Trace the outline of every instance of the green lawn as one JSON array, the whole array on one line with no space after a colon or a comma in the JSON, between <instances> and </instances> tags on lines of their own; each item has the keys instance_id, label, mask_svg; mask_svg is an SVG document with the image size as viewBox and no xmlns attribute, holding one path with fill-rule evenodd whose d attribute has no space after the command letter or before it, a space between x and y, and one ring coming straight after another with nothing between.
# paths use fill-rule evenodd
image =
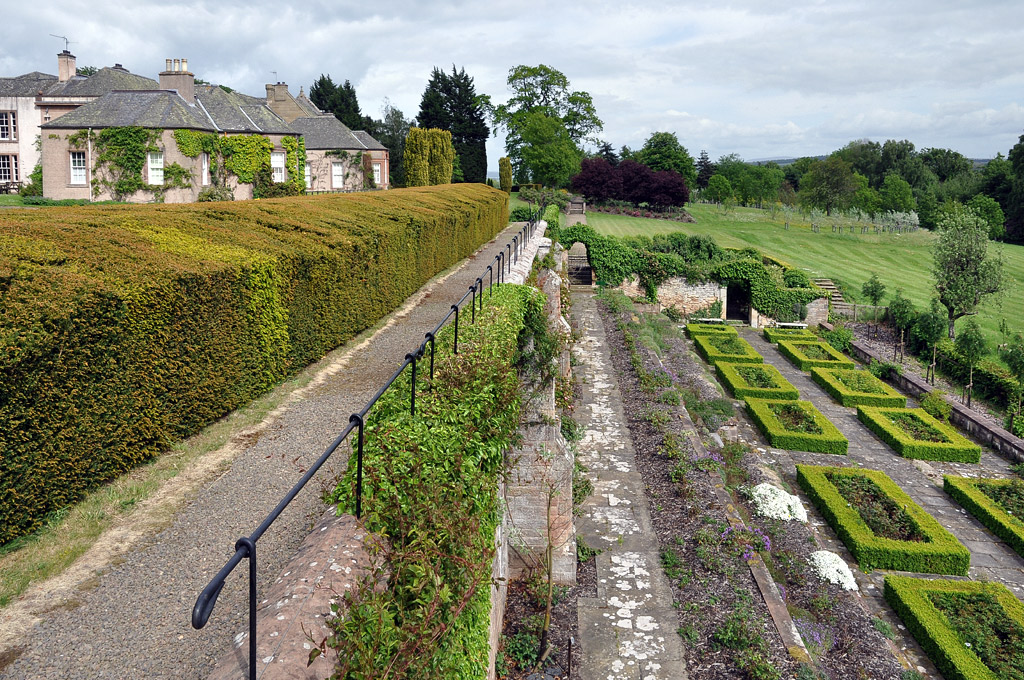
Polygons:
<instances>
[{"instance_id":1,"label":"green lawn","mask_svg":"<svg viewBox=\"0 0 1024 680\"><path fill-rule=\"evenodd\" d=\"M819 233L812 233L809 222L791 223L789 231L784 229L784 218L780 212L773 221L766 211L738 207L726 215L717 206L698 204L687 208L696 220L695 224L594 213L587 213L587 222L600 233L615 236L650 235L680 231L690 234L709 234L723 247L753 247L805 270L813 277L826 277L842 283L857 293L872 273L876 273L886 286L884 305L899 286L920 310L927 307L932 296L931 246L937 236L925 230L912 234L853 234L836 234L831 231L832 219L825 220ZM1024 246L992 244L989 250L1002 249L1009 288L1000 300L985 302L977 318L992 347L997 341L1000 320L1005 318L1011 328L1024 332Z\"/></svg>"},{"instance_id":2,"label":"green lawn","mask_svg":"<svg viewBox=\"0 0 1024 680\"><path fill-rule=\"evenodd\" d=\"M20 206L24 205L23 198L17 194L0 194L0 206Z\"/></svg>"}]
</instances>

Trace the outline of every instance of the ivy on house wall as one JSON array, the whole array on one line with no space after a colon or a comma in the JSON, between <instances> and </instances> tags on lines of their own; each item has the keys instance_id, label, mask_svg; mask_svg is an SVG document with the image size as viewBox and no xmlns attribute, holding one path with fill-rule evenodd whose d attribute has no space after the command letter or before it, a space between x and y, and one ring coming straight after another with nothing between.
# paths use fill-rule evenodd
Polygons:
<instances>
[{"instance_id":1,"label":"ivy on house wall","mask_svg":"<svg viewBox=\"0 0 1024 680\"><path fill-rule=\"evenodd\" d=\"M287 183L291 185L297 194L304 192L306 188L304 176L304 170L307 158L304 140L303 138L284 137L281 143L286 152L286 161Z\"/></svg>"}]
</instances>

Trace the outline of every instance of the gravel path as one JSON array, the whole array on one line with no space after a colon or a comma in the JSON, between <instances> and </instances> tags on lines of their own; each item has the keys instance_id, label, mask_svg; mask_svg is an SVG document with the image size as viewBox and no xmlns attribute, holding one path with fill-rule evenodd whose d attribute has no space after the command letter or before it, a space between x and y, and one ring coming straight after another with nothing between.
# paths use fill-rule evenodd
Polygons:
<instances>
[{"instance_id":1,"label":"gravel path","mask_svg":"<svg viewBox=\"0 0 1024 680\"><path fill-rule=\"evenodd\" d=\"M80 585L75 599L47 613L21 640L3 640L9 649L21 650L15 661L0 671L1 678L204 678L212 669L217 657L229 648L234 635L245 628L247 616L246 564L242 564L228 580L209 624L200 632L190 628L190 611L199 592L232 554L235 539L251 532L348 422L349 414L359 410L450 308L521 225L509 228L453 270L424 286L391 321L353 352L344 347L326 358L317 377L283 408L273 413L258 434L234 438L244 444L227 471L200 489L167 529L113 560L97 577ZM258 544L260 594L296 549L310 526L324 511L317 483L309 484ZM345 459L340 451L332 469L343 469Z\"/></svg>"}]
</instances>

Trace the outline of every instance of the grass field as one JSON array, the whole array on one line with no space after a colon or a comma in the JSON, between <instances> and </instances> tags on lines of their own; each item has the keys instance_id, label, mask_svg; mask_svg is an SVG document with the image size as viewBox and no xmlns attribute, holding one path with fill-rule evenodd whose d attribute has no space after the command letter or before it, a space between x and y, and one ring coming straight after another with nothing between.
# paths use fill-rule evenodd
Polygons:
<instances>
[{"instance_id":1,"label":"grass field","mask_svg":"<svg viewBox=\"0 0 1024 680\"><path fill-rule=\"evenodd\" d=\"M687 208L696 220L695 224L594 213L587 213L587 222L599 233L617 236L650 235L680 231L690 234L709 234L723 247L753 247L805 270L813 277L831 278L858 294L864 282L875 272L886 286L884 305L899 286L919 309L926 308L932 296L931 247L937 236L925 230L912 234L866 234L832 233L832 220L825 221L819 233L812 233L809 222L791 222L789 231L785 229L781 212L773 221L765 210L736 208L725 215L718 206L697 204ZM992 244L989 251L999 249L1003 252L1008 289L998 300L985 302L977 318L992 348L999 338L998 329L1001 318L1014 330L1024 331L1024 246Z\"/></svg>"}]
</instances>

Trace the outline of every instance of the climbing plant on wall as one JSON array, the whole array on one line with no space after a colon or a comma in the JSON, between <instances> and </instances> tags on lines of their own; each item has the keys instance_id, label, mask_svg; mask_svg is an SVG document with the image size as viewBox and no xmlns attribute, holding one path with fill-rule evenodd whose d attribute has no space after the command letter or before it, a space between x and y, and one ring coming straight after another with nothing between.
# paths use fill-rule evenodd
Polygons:
<instances>
[{"instance_id":1,"label":"climbing plant on wall","mask_svg":"<svg viewBox=\"0 0 1024 680\"><path fill-rule=\"evenodd\" d=\"M304 175L304 170L306 163L306 152L304 138L284 137L281 143L286 152L286 162L287 182L298 194L306 190Z\"/></svg>"},{"instance_id":2,"label":"climbing plant on wall","mask_svg":"<svg viewBox=\"0 0 1024 680\"><path fill-rule=\"evenodd\" d=\"M91 143L96 152L95 173L92 182L92 194L97 197L105 188L115 200L121 201L141 191L153 192L156 201L161 202L167 189L191 187L192 177L190 171L176 163L169 164L163 168L164 182L159 185L148 184L143 178L143 170L146 165L148 154L165 151L159 144L163 129L148 129L136 126L103 128L98 134L84 129L67 137L68 141L73 148L82 148Z\"/></svg>"},{"instance_id":3,"label":"climbing plant on wall","mask_svg":"<svg viewBox=\"0 0 1024 680\"><path fill-rule=\"evenodd\" d=\"M235 175L241 183L254 184L256 177L256 173L263 167L269 168L273 146L272 142L265 136L253 134L219 137L219 149L224 159L224 168Z\"/></svg>"}]
</instances>

